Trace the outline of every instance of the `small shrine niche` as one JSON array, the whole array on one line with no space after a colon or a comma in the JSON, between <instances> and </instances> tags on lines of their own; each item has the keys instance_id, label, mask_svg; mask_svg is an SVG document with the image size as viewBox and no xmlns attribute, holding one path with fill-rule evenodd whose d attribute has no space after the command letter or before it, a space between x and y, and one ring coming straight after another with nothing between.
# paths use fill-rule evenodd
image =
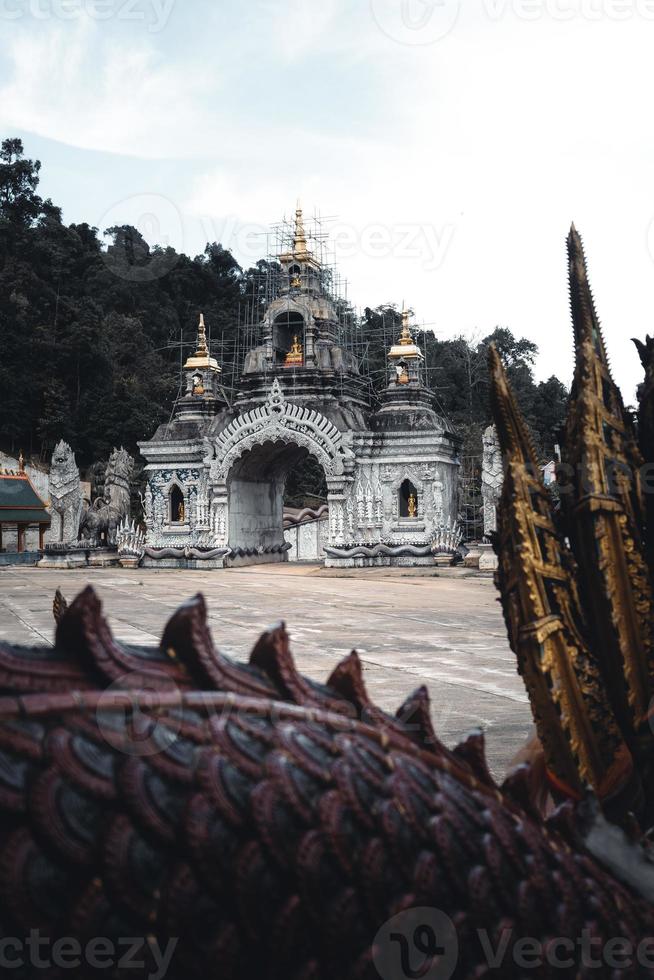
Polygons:
<instances>
[{"instance_id":1,"label":"small shrine niche","mask_svg":"<svg viewBox=\"0 0 654 980\"><path fill-rule=\"evenodd\" d=\"M288 268L289 284L291 289L298 289L302 287L302 270L301 266L297 264L293 264Z\"/></svg>"},{"instance_id":2,"label":"small shrine niche","mask_svg":"<svg viewBox=\"0 0 654 980\"><path fill-rule=\"evenodd\" d=\"M301 346L304 339L305 324L302 314L292 311L280 315L276 318L273 327L273 344L277 362L282 364L289 363L289 358L292 358L291 363L301 363L303 359Z\"/></svg>"},{"instance_id":3,"label":"small shrine niche","mask_svg":"<svg viewBox=\"0 0 654 980\"><path fill-rule=\"evenodd\" d=\"M418 509L418 492L415 486L410 480L406 479L401 485L399 493L399 514L400 518L409 519L414 519L419 516Z\"/></svg>"},{"instance_id":4,"label":"small shrine niche","mask_svg":"<svg viewBox=\"0 0 654 980\"><path fill-rule=\"evenodd\" d=\"M185 508L183 492L179 486L175 485L170 492L170 523L185 523Z\"/></svg>"},{"instance_id":5,"label":"small shrine niche","mask_svg":"<svg viewBox=\"0 0 654 980\"><path fill-rule=\"evenodd\" d=\"M396 384L408 384L410 380L407 368L407 363L404 359L397 362L395 367L396 373Z\"/></svg>"}]
</instances>

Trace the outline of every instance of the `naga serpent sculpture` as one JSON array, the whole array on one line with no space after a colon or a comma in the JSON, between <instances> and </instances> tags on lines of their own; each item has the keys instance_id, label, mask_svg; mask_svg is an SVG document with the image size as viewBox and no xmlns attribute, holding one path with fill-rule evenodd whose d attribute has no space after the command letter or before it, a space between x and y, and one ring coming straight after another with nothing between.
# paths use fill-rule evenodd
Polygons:
<instances>
[{"instance_id":1,"label":"naga serpent sculpture","mask_svg":"<svg viewBox=\"0 0 654 980\"><path fill-rule=\"evenodd\" d=\"M610 374L586 276L581 241L573 228L568 243L577 362L561 469L561 509L555 513L539 474L536 457L497 353L491 352L492 402L506 467L496 544L500 561L497 578L509 634L531 700L553 812L546 818L535 802L543 789L528 765L517 767L499 787L488 772L480 733L448 750L432 730L427 692L421 688L391 717L369 701L356 652L338 666L324 686L304 678L294 667L284 626L263 634L245 665L228 659L214 647L200 595L181 607L165 628L159 649L127 648L114 640L91 587L69 605L58 595L55 648L16 648L0 644L0 956L24 953L23 940L35 931L46 949L86 950L73 964L38 967L24 954L21 976L217 978L224 980L387 980L502 977L642 977L654 975L654 865L643 842L652 821L652 653L649 548L641 479L654 447L648 426L640 427L641 447ZM139 936L138 962L97 962L98 954L130 941ZM643 420L651 417L654 386L650 362L640 401Z\"/></svg>"}]
</instances>

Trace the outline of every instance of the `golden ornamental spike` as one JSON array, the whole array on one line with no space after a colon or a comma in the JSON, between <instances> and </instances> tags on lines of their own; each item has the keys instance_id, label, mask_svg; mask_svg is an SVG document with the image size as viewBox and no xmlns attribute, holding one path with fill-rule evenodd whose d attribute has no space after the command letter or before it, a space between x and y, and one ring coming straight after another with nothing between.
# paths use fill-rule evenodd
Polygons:
<instances>
[{"instance_id":1,"label":"golden ornamental spike","mask_svg":"<svg viewBox=\"0 0 654 980\"><path fill-rule=\"evenodd\" d=\"M307 254L307 239L304 225L302 208L298 205L296 211L295 224L294 243L293 252L296 257L301 258Z\"/></svg>"},{"instance_id":2,"label":"golden ornamental spike","mask_svg":"<svg viewBox=\"0 0 654 980\"><path fill-rule=\"evenodd\" d=\"M409 311L403 308L402 315L402 330L399 343L402 345L413 345L414 342L409 323Z\"/></svg>"},{"instance_id":3,"label":"golden ornamental spike","mask_svg":"<svg viewBox=\"0 0 654 980\"><path fill-rule=\"evenodd\" d=\"M198 330L198 344L196 353L196 357L208 355L209 351L207 343L205 322L203 312L200 315Z\"/></svg>"},{"instance_id":4,"label":"golden ornamental spike","mask_svg":"<svg viewBox=\"0 0 654 980\"><path fill-rule=\"evenodd\" d=\"M552 516L550 498L542 480L533 443L509 385L497 350L491 345L489 356L491 383L491 403L505 465L501 505L498 512L498 569L496 577L510 640L527 689L538 734L544 750L550 784L555 793L578 797L590 785L601 799L625 811L636 806L641 793L631 754L613 713L600 670L586 642L573 558L560 538Z\"/></svg>"},{"instance_id":5,"label":"golden ornamental spike","mask_svg":"<svg viewBox=\"0 0 654 980\"><path fill-rule=\"evenodd\" d=\"M642 461L631 420L625 410L621 395L611 376L607 355L588 280L586 262L580 237L573 225L568 240L571 308L574 328L576 366L563 442L563 454L559 477L562 504L580 575L579 586L587 609L591 646L596 656L618 721L634 749L642 739L650 747L653 735L646 721L654 684L654 664L652 658L652 618L654 614L651 585L643 547L644 505L640 474Z\"/></svg>"}]
</instances>

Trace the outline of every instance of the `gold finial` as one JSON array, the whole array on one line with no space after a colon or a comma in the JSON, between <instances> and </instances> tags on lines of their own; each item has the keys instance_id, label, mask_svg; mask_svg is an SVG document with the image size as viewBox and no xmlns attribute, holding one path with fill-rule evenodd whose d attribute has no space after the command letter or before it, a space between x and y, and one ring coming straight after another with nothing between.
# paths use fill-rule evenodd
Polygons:
<instances>
[{"instance_id":1,"label":"gold finial","mask_svg":"<svg viewBox=\"0 0 654 980\"><path fill-rule=\"evenodd\" d=\"M409 311L403 308L402 315L402 331L400 339L400 345L413 345L413 339L409 324Z\"/></svg>"},{"instance_id":2,"label":"gold finial","mask_svg":"<svg viewBox=\"0 0 654 980\"><path fill-rule=\"evenodd\" d=\"M388 354L390 361L405 361L411 359L424 360L423 354L413 338L409 324L410 312L405 308L404 302L401 315L402 321L402 329L400 337L397 343L392 346ZM398 383L407 383L409 379L405 364L403 373L398 370Z\"/></svg>"},{"instance_id":3,"label":"gold finial","mask_svg":"<svg viewBox=\"0 0 654 980\"><path fill-rule=\"evenodd\" d=\"M209 369L219 374L221 370L215 358L210 356L209 348L207 341L206 328L203 314L200 314L198 329L197 350L193 355L188 358L184 366L185 370L202 369Z\"/></svg>"},{"instance_id":4,"label":"gold finial","mask_svg":"<svg viewBox=\"0 0 654 980\"><path fill-rule=\"evenodd\" d=\"M209 353L207 344L206 333L206 328L203 314L201 312L200 317L198 331L198 346L196 356L203 356Z\"/></svg>"},{"instance_id":5,"label":"gold finial","mask_svg":"<svg viewBox=\"0 0 654 980\"><path fill-rule=\"evenodd\" d=\"M307 251L307 241L303 218L303 211L298 202L296 213L295 223L294 246L293 250L295 255L306 255Z\"/></svg>"},{"instance_id":6,"label":"gold finial","mask_svg":"<svg viewBox=\"0 0 654 980\"><path fill-rule=\"evenodd\" d=\"M22 448L19 453L19 472L24 474L25 470L25 460L23 455Z\"/></svg>"}]
</instances>

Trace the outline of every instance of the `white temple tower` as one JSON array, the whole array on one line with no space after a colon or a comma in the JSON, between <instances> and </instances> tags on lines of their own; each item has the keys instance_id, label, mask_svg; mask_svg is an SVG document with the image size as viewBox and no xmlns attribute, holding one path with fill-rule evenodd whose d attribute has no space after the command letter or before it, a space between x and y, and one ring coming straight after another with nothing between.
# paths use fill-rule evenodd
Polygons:
<instances>
[{"instance_id":1,"label":"white temple tower","mask_svg":"<svg viewBox=\"0 0 654 980\"><path fill-rule=\"evenodd\" d=\"M402 332L388 353L388 379L380 399L374 401L344 328L343 307L331 288L332 275L315 248L310 248L302 212L298 207L288 240L276 257L280 274L244 359L231 407L222 388L220 364L210 355L203 319L199 323L197 352L184 364L185 392L176 405L172 421L139 447L147 460L148 486L146 494L147 564L213 567L286 560L288 548L283 532L283 499L287 474L311 454L324 470L328 490L329 530L324 559L329 566L433 564L435 547L455 538L458 439L434 407L434 394L426 384L423 355L413 338L407 313L403 314Z\"/></svg>"}]
</instances>

